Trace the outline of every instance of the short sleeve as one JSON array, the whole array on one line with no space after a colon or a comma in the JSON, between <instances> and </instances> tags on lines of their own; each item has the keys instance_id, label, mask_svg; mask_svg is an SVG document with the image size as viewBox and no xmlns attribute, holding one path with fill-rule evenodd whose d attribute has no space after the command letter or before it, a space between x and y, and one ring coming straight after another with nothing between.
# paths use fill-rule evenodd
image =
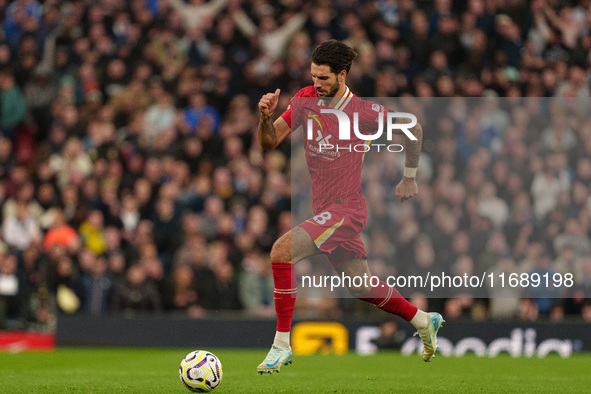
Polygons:
<instances>
[{"instance_id":1,"label":"short sleeve","mask_svg":"<svg viewBox=\"0 0 591 394\"><path fill-rule=\"evenodd\" d=\"M286 122L291 129L292 124L292 120L291 117L292 113L291 106L291 102L290 104L286 110L285 110L281 116Z\"/></svg>"}]
</instances>

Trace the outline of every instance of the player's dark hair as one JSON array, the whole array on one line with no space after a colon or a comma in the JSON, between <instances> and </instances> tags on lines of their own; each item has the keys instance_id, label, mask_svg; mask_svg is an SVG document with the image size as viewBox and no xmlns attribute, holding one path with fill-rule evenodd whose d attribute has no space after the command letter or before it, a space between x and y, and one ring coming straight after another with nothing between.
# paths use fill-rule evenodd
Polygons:
<instances>
[{"instance_id":1,"label":"player's dark hair","mask_svg":"<svg viewBox=\"0 0 591 394\"><path fill-rule=\"evenodd\" d=\"M312 54L312 62L317 65L328 65L333 73L337 74L343 70L349 73L353 61L357 56L357 52L352 48L340 41L333 39L327 40L318 45L314 50Z\"/></svg>"}]
</instances>

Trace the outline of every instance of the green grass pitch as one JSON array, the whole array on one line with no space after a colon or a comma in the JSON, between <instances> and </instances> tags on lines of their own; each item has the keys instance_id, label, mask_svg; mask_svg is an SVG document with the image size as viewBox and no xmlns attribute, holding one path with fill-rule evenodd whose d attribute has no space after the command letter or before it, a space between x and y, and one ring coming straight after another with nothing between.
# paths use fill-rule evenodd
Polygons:
<instances>
[{"instance_id":1,"label":"green grass pitch","mask_svg":"<svg viewBox=\"0 0 591 394\"><path fill-rule=\"evenodd\" d=\"M591 384L591 354L579 354L567 359L551 356L544 358L515 358L505 355L495 358L481 358L471 355L460 358L452 357L437 357L430 363L424 363L418 355L406 357L394 352L383 352L374 356L364 357L351 353L344 356L322 355L295 357L292 365L283 367L281 372L262 376L256 373L256 367L266 355L266 350L206 349L214 352L221 360L224 371L223 380L214 393L426 393L441 392L458 393L493 392L536 393L589 392ZM181 360L191 349L131 348L60 348L53 353L0 353L0 393L190 393L179 380L178 367Z\"/></svg>"}]
</instances>

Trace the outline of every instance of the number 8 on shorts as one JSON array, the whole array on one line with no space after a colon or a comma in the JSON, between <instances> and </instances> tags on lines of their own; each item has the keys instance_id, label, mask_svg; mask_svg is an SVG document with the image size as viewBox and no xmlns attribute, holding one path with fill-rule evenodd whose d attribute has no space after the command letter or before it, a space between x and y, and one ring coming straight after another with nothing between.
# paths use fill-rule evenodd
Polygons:
<instances>
[{"instance_id":1,"label":"number 8 on shorts","mask_svg":"<svg viewBox=\"0 0 591 394\"><path fill-rule=\"evenodd\" d=\"M327 221L331 219L332 217L331 213L327 211L326 211L313 217L313 220L317 222L320 225L324 225L326 222Z\"/></svg>"}]
</instances>

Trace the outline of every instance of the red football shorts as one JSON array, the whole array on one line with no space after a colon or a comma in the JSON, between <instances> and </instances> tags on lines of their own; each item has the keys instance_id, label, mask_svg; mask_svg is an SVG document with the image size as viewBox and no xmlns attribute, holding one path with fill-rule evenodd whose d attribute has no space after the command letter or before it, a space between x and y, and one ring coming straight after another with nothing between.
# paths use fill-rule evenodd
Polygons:
<instances>
[{"instance_id":1,"label":"red football shorts","mask_svg":"<svg viewBox=\"0 0 591 394\"><path fill-rule=\"evenodd\" d=\"M360 235L367 221L367 210L365 201L360 201L356 202L344 202L344 204L334 204L322 212L301 223L300 226L309 234L316 245L321 252L326 255L331 265L336 269L345 262L353 258L363 258L367 259L366 251Z\"/></svg>"}]
</instances>

